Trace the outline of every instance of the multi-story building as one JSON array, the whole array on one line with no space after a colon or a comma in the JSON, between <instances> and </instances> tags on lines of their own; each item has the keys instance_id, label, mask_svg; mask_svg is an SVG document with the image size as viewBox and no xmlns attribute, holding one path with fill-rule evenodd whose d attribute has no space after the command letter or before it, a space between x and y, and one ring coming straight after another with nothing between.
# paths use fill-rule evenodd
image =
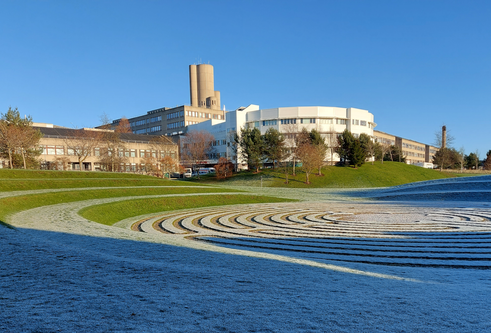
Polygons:
<instances>
[{"instance_id":1,"label":"multi-story building","mask_svg":"<svg viewBox=\"0 0 491 333\"><path fill-rule=\"evenodd\" d=\"M347 108L316 106L306 107L285 107L260 110L258 105L250 105L231 112L220 111L220 92L214 90L214 81L213 66L206 64L199 65L189 65L190 98L191 106L184 105L173 108L162 108L146 112L147 114L129 119L132 131L138 134L165 135L177 137L184 134L188 130L206 130L213 134L216 139L213 143L215 151L210 158L209 162L214 164L222 156L230 158L233 154L231 148L230 132L237 132L244 127L258 127L263 135L268 128L274 128L283 133L292 134L299 131L304 127L308 130L315 128L326 138L332 138L333 133L338 135L347 129L356 137L363 133L367 134L379 142L400 146L407 163L429 167L433 156L438 149L434 147L375 130L374 115L366 110L354 108ZM113 121L113 127L117 126L120 119ZM339 160L338 155L333 155L333 161ZM328 153L327 161L332 159Z\"/></svg>"},{"instance_id":2,"label":"multi-story building","mask_svg":"<svg viewBox=\"0 0 491 333\"><path fill-rule=\"evenodd\" d=\"M438 150L438 148L433 146L421 143L416 141L403 138L390 134L376 130L374 130L373 135L374 141L382 144L393 145L398 146L401 151L403 156L405 156L407 164L411 164L431 168L433 167L432 160L433 162L433 157Z\"/></svg>"},{"instance_id":3,"label":"multi-story building","mask_svg":"<svg viewBox=\"0 0 491 333\"><path fill-rule=\"evenodd\" d=\"M366 110L351 108L325 107L320 106L275 108L271 109L261 109L256 105L250 105L227 113L225 119L221 121L210 121L188 126L188 131L199 131L204 130L210 132L215 138L213 143L215 151L207 162L211 164L216 163L219 157L224 157L235 160L233 148L233 133L240 133L240 128L258 128L263 135L269 128L273 128L286 135L294 135L305 128L309 131L315 128L325 139L335 138L346 129L353 133L356 138L363 133L373 137L373 130L376 125L372 114ZM333 155L333 161L339 161L338 155ZM326 161L331 160L331 154L326 154Z\"/></svg>"},{"instance_id":4,"label":"multi-story building","mask_svg":"<svg viewBox=\"0 0 491 333\"><path fill-rule=\"evenodd\" d=\"M186 130L187 126L210 120L224 120L225 111L220 110L220 92L214 90L214 77L213 66L208 64L201 64L199 65L190 65L189 69L190 81L190 96L191 106L185 105L169 108L165 107L149 111L144 115L139 116L128 119L133 133L138 134L165 135L170 136L183 134ZM112 127L115 128L122 119L117 119L112 122Z\"/></svg>"},{"instance_id":5,"label":"multi-story building","mask_svg":"<svg viewBox=\"0 0 491 333\"><path fill-rule=\"evenodd\" d=\"M33 127L40 130L43 135L40 141L42 152L40 157L41 167L45 169L92 170L106 170L107 166L102 162L101 158L105 144L100 138L102 134L114 131L100 129L86 128L78 130L55 126L51 124L34 123ZM152 139L157 139L152 136L129 133L118 133L119 143L109 154L116 154L118 158L113 171L126 172L147 172L151 170L159 170L161 161L166 155L179 162L178 145L168 138L164 138L163 143L156 144ZM76 149L91 149L86 158L80 164L77 155ZM95 140L95 144L84 146L83 140ZM149 163L154 165L149 168Z\"/></svg>"}]
</instances>

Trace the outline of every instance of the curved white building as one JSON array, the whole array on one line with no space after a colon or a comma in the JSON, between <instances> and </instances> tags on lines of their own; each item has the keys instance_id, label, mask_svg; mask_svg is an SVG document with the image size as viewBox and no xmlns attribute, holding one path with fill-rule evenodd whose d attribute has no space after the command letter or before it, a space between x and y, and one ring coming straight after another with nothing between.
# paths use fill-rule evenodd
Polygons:
<instances>
[{"instance_id":1,"label":"curved white building","mask_svg":"<svg viewBox=\"0 0 491 333\"><path fill-rule=\"evenodd\" d=\"M284 107L269 109L260 109L258 105L250 105L227 113L224 120L211 120L188 126L187 130L205 130L214 135L216 153L210 158L209 163L215 163L219 157L225 157L234 161L235 157L230 144L235 132L240 133L240 128L257 127L263 135L269 128L274 128L283 133L299 133L304 127L309 131L316 128L324 138L333 133L339 134L347 129L357 137L363 132L372 137L375 124L373 114L365 110L353 108L326 107L320 106L298 107ZM335 153L333 161L338 161L339 157ZM326 156L326 160L330 160L330 152Z\"/></svg>"},{"instance_id":2,"label":"curved white building","mask_svg":"<svg viewBox=\"0 0 491 333\"><path fill-rule=\"evenodd\" d=\"M314 106L308 107L283 107L279 108L250 110L250 107L243 110L236 110L240 113L244 113L243 123L236 122L238 127L258 127L263 135L268 128L272 127L283 133L289 131L300 132L304 127L309 131L315 128L322 134L333 133L342 133L346 128L356 136L363 133L373 136L373 129L375 126L373 114L365 110L353 108L346 108Z\"/></svg>"}]
</instances>

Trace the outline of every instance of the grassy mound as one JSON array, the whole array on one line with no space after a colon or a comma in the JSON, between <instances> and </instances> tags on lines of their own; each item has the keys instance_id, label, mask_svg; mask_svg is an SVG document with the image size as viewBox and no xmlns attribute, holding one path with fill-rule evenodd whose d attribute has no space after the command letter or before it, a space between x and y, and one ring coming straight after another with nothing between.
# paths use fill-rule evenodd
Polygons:
<instances>
[{"instance_id":1,"label":"grassy mound","mask_svg":"<svg viewBox=\"0 0 491 333\"><path fill-rule=\"evenodd\" d=\"M5 221L6 217L14 213L25 210L43 206L87 200L95 199L112 198L135 196L162 195L190 194L203 193L215 193L238 192L233 190L212 188L191 188L139 188L88 190L67 191L27 195L11 197L0 199L0 221Z\"/></svg>"},{"instance_id":2,"label":"grassy mound","mask_svg":"<svg viewBox=\"0 0 491 333\"><path fill-rule=\"evenodd\" d=\"M436 170L429 169L397 162L375 162L373 165L370 163L365 164L358 168L331 166L323 167L322 172L323 176L318 176L314 174L309 175L311 184L305 184L306 177L304 172L298 167L294 178L291 174L292 170L289 170L290 174L288 177L289 183L285 185L285 173L279 170L265 169L257 174L250 172L242 172L229 179L218 182L226 185L237 186L259 186L272 187L309 188L362 188L385 187L394 186L413 182L444 178L455 177L455 174L442 173ZM208 176L194 182L212 184L217 182L215 176Z\"/></svg>"},{"instance_id":3,"label":"grassy mound","mask_svg":"<svg viewBox=\"0 0 491 333\"><path fill-rule=\"evenodd\" d=\"M58 171L24 170L20 170L0 169L0 192L4 192L28 190L49 189L74 188L105 187L155 186L173 186L180 185L191 186L196 185L191 182L180 182L173 180L163 179L144 175L119 173L99 172Z\"/></svg>"},{"instance_id":4,"label":"grassy mound","mask_svg":"<svg viewBox=\"0 0 491 333\"><path fill-rule=\"evenodd\" d=\"M222 194L218 195L199 196L160 198L145 199L126 201L97 205L82 209L79 213L84 218L103 224L110 225L127 218L146 214L183 209L228 205L241 204L269 203L276 202L290 202L294 200L278 198L243 194Z\"/></svg>"},{"instance_id":5,"label":"grassy mound","mask_svg":"<svg viewBox=\"0 0 491 333\"><path fill-rule=\"evenodd\" d=\"M11 196L0 199L0 226L11 227L5 222L10 215L22 211L43 206L94 199L113 198L122 198L134 196L167 195L165 198L136 199L103 205L103 211L99 210L101 206L90 207L85 210L89 219L110 225L123 218L161 211L222 205L292 201L290 200L250 195L238 195L230 193L239 191L229 189L212 187L196 187L196 183L162 179L141 175L118 173L56 171L18 170L0 169L0 193L13 192L21 190L32 190L45 189L50 190L65 189L61 191L49 191L45 193ZM180 196L190 194L189 198Z\"/></svg>"},{"instance_id":6,"label":"grassy mound","mask_svg":"<svg viewBox=\"0 0 491 333\"><path fill-rule=\"evenodd\" d=\"M126 173L101 172L83 171L65 171L43 170L34 170L12 169L0 169L0 179L40 179L67 178L132 178L130 179L139 178L154 178L149 176L136 174Z\"/></svg>"}]
</instances>

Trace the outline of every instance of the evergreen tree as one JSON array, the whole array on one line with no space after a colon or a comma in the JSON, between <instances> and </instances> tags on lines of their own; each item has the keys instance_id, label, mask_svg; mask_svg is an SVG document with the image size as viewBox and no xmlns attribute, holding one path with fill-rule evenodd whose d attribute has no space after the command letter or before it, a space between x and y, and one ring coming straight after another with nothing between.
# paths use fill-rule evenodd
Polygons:
<instances>
[{"instance_id":1,"label":"evergreen tree","mask_svg":"<svg viewBox=\"0 0 491 333\"><path fill-rule=\"evenodd\" d=\"M350 164L351 166L352 164L354 169L355 168L361 166L365 161L365 152L362 147L362 145L359 139L355 139L350 150L349 158Z\"/></svg>"},{"instance_id":2,"label":"evergreen tree","mask_svg":"<svg viewBox=\"0 0 491 333\"><path fill-rule=\"evenodd\" d=\"M269 128L266 132L263 137L264 141L264 154L267 159L273 163L273 169L275 169L276 165L282 161L284 157L285 153L285 149L284 148L285 144L285 140L282 134L277 130L273 128Z\"/></svg>"},{"instance_id":3,"label":"evergreen tree","mask_svg":"<svg viewBox=\"0 0 491 333\"><path fill-rule=\"evenodd\" d=\"M256 172L260 172L259 171L260 164L263 159L264 155L264 142L260 132L258 128L254 128L252 129L248 128L244 129L242 127L239 143L240 148L242 153L245 157L247 161L249 171L253 166L256 170Z\"/></svg>"},{"instance_id":4,"label":"evergreen tree","mask_svg":"<svg viewBox=\"0 0 491 333\"><path fill-rule=\"evenodd\" d=\"M352 147L355 140L355 139L351 132L346 129L343 132L338 138L338 147L336 148L336 152L340 157L340 159L341 163L346 164L348 163L351 152Z\"/></svg>"}]
</instances>

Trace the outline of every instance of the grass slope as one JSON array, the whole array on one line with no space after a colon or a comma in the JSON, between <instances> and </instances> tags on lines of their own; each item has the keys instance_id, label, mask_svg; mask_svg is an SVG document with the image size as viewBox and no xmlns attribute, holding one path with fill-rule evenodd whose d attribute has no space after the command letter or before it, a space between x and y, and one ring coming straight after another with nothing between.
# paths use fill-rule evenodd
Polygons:
<instances>
[{"instance_id":1,"label":"grass slope","mask_svg":"<svg viewBox=\"0 0 491 333\"><path fill-rule=\"evenodd\" d=\"M86 190L68 191L8 197L0 200L0 221L5 221L8 215L21 211L38 207L56 204L80 201L85 200L134 196L160 195L183 194L208 193L215 193L238 192L234 190L211 188L194 188L142 188L114 189Z\"/></svg>"},{"instance_id":2,"label":"grass slope","mask_svg":"<svg viewBox=\"0 0 491 333\"><path fill-rule=\"evenodd\" d=\"M229 179L219 182L220 184L238 186L261 186L261 176L263 177L262 186L269 187L312 188L360 188L389 187L413 182L451 177L455 177L455 174L442 173L438 171L396 162L376 162L372 165L371 163L365 164L358 168L331 166L324 167L322 170L323 176L310 175L310 180L311 184L305 184L305 174L298 167L296 176L289 175L289 184L285 184L285 174L280 171L274 171L271 169L262 170L258 175L251 172L242 172ZM217 182L214 176L202 177L202 180L195 180L195 182L212 184Z\"/></svg>"},{"instance_id":3,"label":"grass slope","mask_svg":"<svg viewBox=\"0 0 491 333\"><path fill-rule=\"evenodd\" d=\"M79 213L84 218L103 224L110 225L127 218L152 213L156 213L175 210L215 206L242 204L267 203L278 202L291 202L295 200L262 196L242 194L219 194L221 195L198 196L161 198L143 199L96 205L82 209Z\"/></svg>"},{"instance_id":4,"label":"grass slope","mask_svg":"<svg viewBox=\"0 0 491 333\"><path fill-rule=\"evenodd\" d=\"M130 179L139 178L154 178L149 176L136 174L126 173L99 172L81 171L65 171L43 170L34 170L12 169L0 169L0 179L27 179L68 178L132 178Z\"/></svg>"},{"instance_id":5,"label":"grass slope","mask_svg":"<svg viewBox=\"0 0 491 333\"><path fill-rule=\"evenodd\" d=\"M222 205L292 201L261 196L226 194L230 192L241 192L236 190L210 187L198 188L195 183L161 179L142 175L113 173L52 171L18 170L0 169L0 192L12 192L22 190L53 189L68 189L67 191L53 192L6 197L0 200L0 226L12 227L5 222L9 216L21 211L43 206L94 199L113 198L122 198L132 196L202 194L216 193L217 195L201 195L186 197L147 198L140 200L128 200L103 206L103 213L97 207L86 210L93 220L110 225L123 218L161 211ZM117 187L119 188L96 189L92 187Z\"/></svg>"},{"instance_id":6,"label":"grass slope","mask_svg":"<svg viewBox=\"0 0 491 333\"><path fill-rule=\"evenodd\" d=\"M163 179L144 175L119 173L97 172L59 171L20 170L0 169L0 192L20 191L29 190L48 189L71 188L108 187L150 186L194 186L195 184L191 182L180 182L176 180Z\"/></svg>"}]
</instances>

